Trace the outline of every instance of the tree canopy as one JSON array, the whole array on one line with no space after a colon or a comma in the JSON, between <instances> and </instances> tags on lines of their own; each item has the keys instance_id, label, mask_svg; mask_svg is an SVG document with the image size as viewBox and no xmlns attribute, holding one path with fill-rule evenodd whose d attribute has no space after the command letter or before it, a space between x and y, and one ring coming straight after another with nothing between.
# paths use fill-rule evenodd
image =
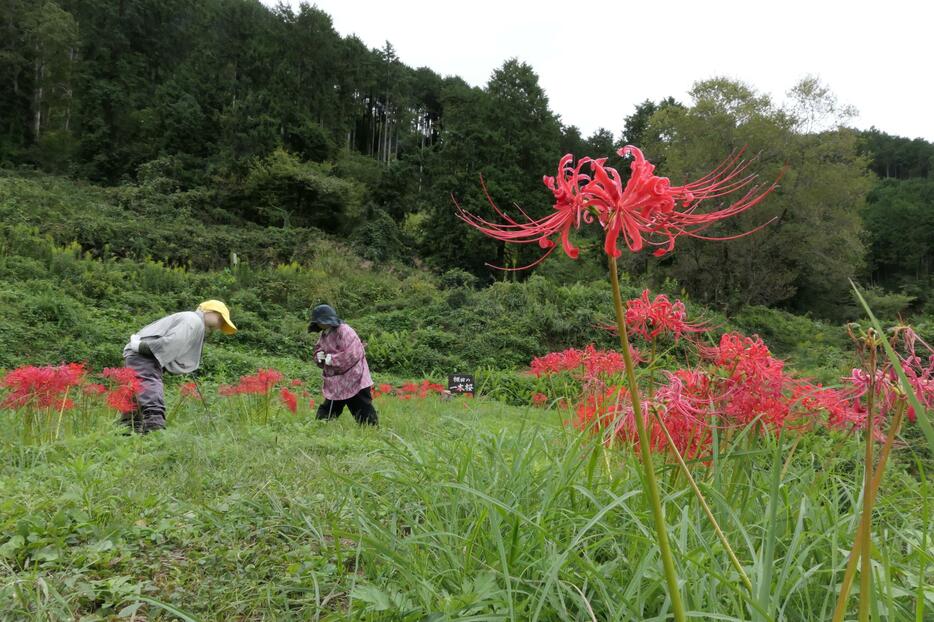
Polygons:
<instances>
[{"instance_id":1,"label":"tree canopy","mask_svg":"<svg viewBox=\"0 0 934 622\"><path fill-rule=\"evenodd\" d=\"M929 230L934 143L884 134L881 130L855 131L845 125L853 112L816 78L807 76L789 90L789 104L782 107L744 83L719 77L696 82L685 103L669 97L620 112L620 128L599 128L588 137L554 111L533 67L519 59L506 59L482 87L402 62L390 41L375 49L335 31L330 15L311 5L266 7L257 0L80 0L4 0L0 49L0 165L35 168L107 185L140 184L186 195L206 222L246 222L285 227L312 227L377 245L363 255L424 262L440 271L463 269L486 281L510 277L487 266L518 267L534 261L540 248L507 248L467 229L455 217L453 201L480 215L494 215L483 187L500 208L541 216L551 209L552 194L541 184L542 175L553 175L561 155L605 157L625 175L628 165L614 153L624 144L637 144L674 184L702 175L731 152L745 145L765 183L784 173L780 188L764 205L710 233L729 237L772 220L763 231L723 244L682 243L676 253L660 261L640 255L626 258L629 271L675 281L700 300L723 306L756 303L842 318L851 304L846 279L854 277L925 304L931 284ZM584 253L577 267L557 270L567 278L591 274L600 256ZM596 240L590 231L575 234L585 245Z\"/></svg>"}]
</instances>

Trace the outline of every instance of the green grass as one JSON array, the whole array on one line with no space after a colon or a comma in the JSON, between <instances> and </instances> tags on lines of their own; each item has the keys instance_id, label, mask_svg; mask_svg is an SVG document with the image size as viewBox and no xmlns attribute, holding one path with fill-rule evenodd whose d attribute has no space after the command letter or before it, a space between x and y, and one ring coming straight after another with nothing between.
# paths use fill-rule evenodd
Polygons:
<instances>
[{"instance_id":1,"label":"green grass","mask_svg":"<svg viewBox=\"0 0 934 622\"><path fill-rule=\"evenodd\" d=\"M380 399L381 428L357 428L347 412L338 422L316 423L308 410L295 416L278 411L267 426L233 424L223 415L210 422L194 404L181 407L165 433L126 438L108 430L42 447L24 448L12 442L10 412L0 414L0 620L172 620L663 620L671 611L634 456L626 450L607 451L561 425L558 412L510 407L489 400L412 401ZM657 464L688 617L705 620L827 620L858 518L860 444L854 440L816 436L798 444L783 478L774 473L789 457L790 440L762 439L717 456L718 476L702 464L694 464L696 477L757 590L755 599L747 593L692 495L661 458ZM874 605L879 620L925 620L934 606L929 484L921 473L910 475L911 450L903 450L887 474L876 509Z\"/></svg>"}]
</instances>

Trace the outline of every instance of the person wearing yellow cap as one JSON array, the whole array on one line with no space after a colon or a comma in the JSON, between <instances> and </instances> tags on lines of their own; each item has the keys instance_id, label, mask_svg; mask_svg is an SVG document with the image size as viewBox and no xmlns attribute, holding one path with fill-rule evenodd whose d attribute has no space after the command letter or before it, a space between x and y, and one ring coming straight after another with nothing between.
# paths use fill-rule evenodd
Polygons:
<instances>
[{"instance_id":1,"label":"person wearing yellow cap","mask_svg":"<svg viewBox=\"0 0 934 622\"><path fill-rule=\"evenodd\" d=\"M194 372L200 365L204 338L209 331L219 330L228 336L236 333L237 329L230 317L229 309L222 301L209 300L200 304L195 311L187 311L169 315L146 326L131 336L123 351L125 366L135 372L142 386L136 396L137 411L125 414L122 421L136 432L145 433L165 428L165 411L163 377L164 371L176 374L186 374Z\"/></svg>"}]
</instances>

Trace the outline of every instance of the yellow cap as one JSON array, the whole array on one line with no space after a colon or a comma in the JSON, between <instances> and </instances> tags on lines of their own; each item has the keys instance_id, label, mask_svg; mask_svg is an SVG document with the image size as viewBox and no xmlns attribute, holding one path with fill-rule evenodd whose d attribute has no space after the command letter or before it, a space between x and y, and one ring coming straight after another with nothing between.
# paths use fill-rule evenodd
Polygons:
<instances>
[{"instance_id":1,"label":"yellow cap","mask_svg":"<svg viewBox=\"0 0 934 622\"><path fill-rule=\"evenodd\" d=\"M236 326L231 322L229 309L223 302L216 300L208 300L198 305L198 310L204 312L210 311L217 312L222 318L224 322L221 328L222 332L228 335L236 334L237 330Z\"/></svg>"}]
</instances>

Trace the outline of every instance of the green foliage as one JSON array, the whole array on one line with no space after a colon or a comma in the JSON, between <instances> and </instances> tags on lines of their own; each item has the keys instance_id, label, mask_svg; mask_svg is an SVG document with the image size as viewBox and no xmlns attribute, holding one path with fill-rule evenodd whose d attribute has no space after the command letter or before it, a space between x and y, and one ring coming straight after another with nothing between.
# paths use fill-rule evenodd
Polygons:
<instances>
[{"instance_id":1,"label":"green foliage","mask_svg":"<svg viewBox=\"0 0 934 622\"><path fill-rule=\"evenodd\" d=\"M862 215L867 227L867 234L870 251L870 273L880 284L909 296L915 296L920 304L932 299L930 294L934 279L934 179L915 179L903 180L885 179L868 196Z\"/></svg>"},{"instance_id":2,"label":"green foliage","mask_svg":"<svg viewBox=\"0 0 934 622\"><path fill-rule=\"evenodd\" d=\"M788 360L791 365L816 381L833 385L852 368L850 353L851 347L845 328L841 326L813 320L782 311L759 306L751 306L739 310L731 319L731 324L747 334L758 334L776 356Z\"/></svg>"},{"instance_id":3,"label":"green foliage","mask_svg":"<svg viewBox=\"0 0 934 622\"><path fill-rule=\"evenodd\" d=\"M489 278L488 263L506 267L518 267L532 263L542 250L509 248L485 238L467 227L455 216L451 197L468 210L488 218L498 218L490 206L481 184L481 176L493 200L507 210L515 202L530 215L541 216L551 207L551 196L541 183L542 175L553 171L559 158L560 125L532 68L515 60L509 60L496 70L484 90L469 87L460 82L450 81L442 91L442 102L451 119L445 130L445 140L424 157L424 174L434 191L424 199L427 217L422 224L419 250L431 263L441 269L460 268Z\"/></svg>"},{"instance_id":4,"label":"green foliage","mask_svg":"<svg viewBox=\"0 0 934 622\"><path fill-rule=\"evenodd\" d=\"M301 161L284 150L278 149L265 158L253 161L242 185L242 194L229 199L241 205L240 212L250 220L265 225L315 227L331 232L342 232L358 214L363 190L355 184L330 175L331 166Z\"/></svg>"},{"instance_id":5,"label":"green foliage","mask_svg":"<svg viewBox=\"0 0 934 622\"><path fill-rule=\"evenodd\" d=\"M838 320L846 317L851 304L846 279L857 274L863 257L858 212L871 181L857 152L857 136L853 131L835 127L811 134L802 130L803 117L774 106L769 99L741 83L719 78L697 83L692 91L693 106L660 106L647 123L644 133L651 138L644 146L650 159L658 157L664 162L663 172L677 184L701 176L736 147L747 146L747 153L760 156L753 165L765 185L785 171L778 190L752 210L703 233L712 237L737 235L773 220L763 231L726 243L714 244L701 240L681 239L678 252L660 262L656 275L674 276L700 301L734 308L747 304L784 305ZM807 110L822 106L829 95L821 90L805 89L798 94L810 93L813 99L800 103Z\"/></svg>"},{"instance_id":6,"label":"green foliage","mask_svg":"<svg viewBox=\"0 0 934 622\"><path fill-rule=\"evenodd\" d=\"M317 229L299 228L261 227L254 224L209 224L196 216L208 210L207 204L214 198L201 191L164 192L162 186L172 182L165 177L149 178L145 184L105 190L46 176L22 177L0 174L0 214L14 250L27 255L34 254L25 240L37 235L40 227L42 235L61 245L77 242L80 247L95 257L107 260L116 258L151 259L171 265L204 270L229 266L232 252L241 260L264 264L308 258L322 236ZM19 226L23 233L12 234Z\"/></svg>"},{"instance_id":7,"label":"green foliage","mask_svg":"<svg viewBox=\"0 0 934 622\"><path fill-rule=\"evenodd\" d=\"M185 191L160 193L163 177L156 173L145 185L116 188L112 193L47 177L0 177L0 212L6 217L0 231L0 298L7 312L0 328L0 369L23 364L85 360L98 367L119 365L122 347L131 332L160 316L194 306L208 297L228 301L242 330L232 339L213 338L207 349L202 373L227 377L252 372L261 360L296 371L303 367L312 342L305 332L308 310L323 301L334 305L368 343L370 362L376 373L418 376L484 369L510 370L527 366L532 357L573 346L614 347L615 337L597 325L611 322L611 295L602 264L596 261L555 259L554 265L524 281L506 281L478 290L479 279L464 269L453 269L438 277L390 260L394 257L409 258L404 235L387 215L376 210L370 227L359 229L350 240L357 252L310 229L202 224L189 219L171 220L164 216ZM841 328L764 307L741 308L732 321L696 304L672 281L657 291L686 299L690 317L705 320L716 332L736 328L761 334L774 352L807 374L831 382L843 374L847 348ZM623 297L638 297L643 287L624 275ZM527 403L528 391L522 389L521 403Z\"/></svg>"},{"instance_id":8,"label":"green foliage","mask_svg":"<svg viewBox=\"0 0 934 622\"><path fill-rule=\"evenodd\" d=\"M201 620L318 618L325 620L515 619L520 620L652 619L667 616L668 606L648 512L629 448L604 448L589 435L562 427L558 411L509 407L489 400L403 400L379 397L381 429L358 428L347 416L333 422L315 422L304 404L294 416L277 406L265 424L239 424L235 402L213 401L208 409L188 399L173 414L167 431L142 437L122 437L107 429L51 445L27 448L10 444L9 426L0 426L0 534L0 619L128 618ZM852 438L813 434L799 442L764 438L761 447L744 448L691 467L758 590L757 603L745 593L694 497L671 477L661 479L687 607L701 616L750 620L759 609L775 619L826 620L832 610L859 506L856 471L860 444ZM876 503L877 533L873 595L884 620L925 619L934 601L928 580L931 481L892 468Z\"/></svg>"},{"instance_id":9,"label":"green foliage","mask_svg":"<svg viewBox=\"0 0 934 622\"><path fill-rule=\"evenodd\" d=\"M878 317L885 319L892 320L902 317L915 299L913 296L897 293L888 293L877 287L872 287L863 291L863 296Z\"/></svg>"},{"instance_id":10,"label":"green foliage","mask_svg":"<svg viewBox=\"0 0 934 622\"><path fill-rule=\"evenodd\" d=\"M410 245L399 225L384 210L377 208L372 208L367 210L363 223L355 229L350 239L357 254L365 259L382 263L394 260L404 260L411 256L409 251Z\"/></svg>"},{"instance_id":11,"label":"green foliage","mask_svg":"<svg viewBox=\"0 0 934 622\"><path fill-rule=\"evenodd\" d=\"M301 234L290 229L311 227L355 238L356 247L370 260L416 257L436 270L465 269L487 283L504 276L487 266L520 267L538 258L538 247L507 248L467 229L454 215L451 197L481 216L494 216L479 183L484 177L495 202L508 211L516 204L535 217L549 212L552 198L540 181L565 153L603 157L620 166L615 150L624 142L642 146L661 171L677 181L704 174L734 148L745 144L761 157L762 180L774 178L785 163L790 166L781 188L762 206L710 233L736 234L775 218L765 233L719 246L683 240L677 253L660 262L643 255L624 258L625 268L658 284L673 276L698 299L726 310L750 303L778 306L837 320L847 319L852 306L845 281L863 275L890 291L916 297L914 311L925 306L931 287L925 200L912 191L885 192L857 218L870 184L866 167L888 180L920 180L930 178L934 149L927 141L842 129L851 112L816 78L806 77L789 91L789 104L782 109L746 85L717 77L696 83L690 105L669 99L641 102L626 118L622 133L602 127L585 139L575 127L563 127L532 67L515 59L505 60L482 89L401 62L391 43L370 50L358 38L338 34L329 15L314 6L269 5L258 0L139 0L128 3L7 0L0 38L0 163L117 185L111 194L122 207L178 223L172 234L141 248L136 232L111 222L78 222L75 236L84 248L120 256L146 256L175 265L219 268L230 254L288 262ZM590 281L603 266L589 262L544 268L554 278ZM178 239L216 242L209 263L180 247ZM401 237L366 217L372 206L388 214L407 234ZM253 229L255 244L242 244L244 236L197 223ZM268 234L276 237L271 254L258 248ZM580 236L586 247L600 235L592 230Z\"/></svg>"},{"instance_id":12,"label":"green foliage","mask_svg":"<svg viewBox=\"0 0 934 622\"><path fill-rule=\"evenodd\" d=\"M913 139L890 135L873 127L867 131L861 132L861 151L871 159L871 168L876 175L886 180L893 179L930 178L934 172L934 144L919 138Z\"/></svg>"}]
</instances>

